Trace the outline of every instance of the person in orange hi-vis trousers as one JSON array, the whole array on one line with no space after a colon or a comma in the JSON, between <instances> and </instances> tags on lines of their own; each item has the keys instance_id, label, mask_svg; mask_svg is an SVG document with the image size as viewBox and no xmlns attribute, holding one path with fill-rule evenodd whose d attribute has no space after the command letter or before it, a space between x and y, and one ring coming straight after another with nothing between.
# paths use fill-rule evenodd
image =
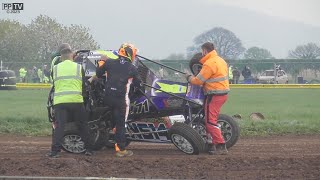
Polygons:
<instances>
[{"instance_id":1,"label":"person in orange hi-vis trousers","mask_svg":"<svg viewBox=\"0 0 320 180\"><path fill-rule=\"evenodd\" d=\"M206 42L201 46L202 54L203 56L199 62L203 65L201 70L198 75L194 76L186 74L186 78L191 84L203 86L203 90L206 97L204 102L205 118L205 123L207 132L208 146L208 153L211 155L224 155L228 153L225 142L221 132L220 126L217 122L220 111L221 108L226 101L228 97L229 87L228 66L224 59L218 56L217 52L216 52L212 43Z\"/></svg>"}]
</instances>

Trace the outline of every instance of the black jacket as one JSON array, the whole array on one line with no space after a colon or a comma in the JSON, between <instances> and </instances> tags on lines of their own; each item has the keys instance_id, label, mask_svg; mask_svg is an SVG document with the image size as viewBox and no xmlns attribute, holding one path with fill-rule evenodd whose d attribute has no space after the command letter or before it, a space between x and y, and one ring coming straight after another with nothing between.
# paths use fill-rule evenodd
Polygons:
<instances>
[{"instance_id":1,"label":"black jacket","mask_svg":"<svg viewBox=\"0 0 320 180\"><path fill-rule=\"evenodd\" d=\"M116 96L120 96L122 97L128 95L128 94L130 90L130 85L132 84L136 87L140 87L141 82L137 69L132 63L128 61L124 58L120 57L119 59L115 60L111 59L107 60L103 66L97 68L96 73L97 77L101 78L105 73L106 72L107 72L107 76L105 86L105 91L107 95Z\"/></svg>"}]
</instances>

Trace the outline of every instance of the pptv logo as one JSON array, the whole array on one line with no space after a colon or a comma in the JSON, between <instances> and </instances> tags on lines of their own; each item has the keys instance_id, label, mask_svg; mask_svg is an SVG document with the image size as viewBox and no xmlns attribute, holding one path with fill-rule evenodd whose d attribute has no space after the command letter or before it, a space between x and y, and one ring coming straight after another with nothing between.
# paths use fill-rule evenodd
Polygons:
<instances>
[{"instance_id":1,"label":"pptv logo","mask_svg":"<svg viewBox=\"0 0 320 180\"><path fill-rule=\"evenodd\" d=\"M21 12L24 8L24 4L22 3L2 3L2 10L4 10L8 13L20 13L20 10Z\"/></svg>"}]
</instances>

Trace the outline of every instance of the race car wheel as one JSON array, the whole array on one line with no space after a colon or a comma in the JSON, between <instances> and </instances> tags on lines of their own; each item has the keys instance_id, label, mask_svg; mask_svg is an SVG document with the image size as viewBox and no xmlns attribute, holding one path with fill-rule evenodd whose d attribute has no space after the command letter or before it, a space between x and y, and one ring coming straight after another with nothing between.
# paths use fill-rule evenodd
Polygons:
<instances>
[{"instance_id":1,"label":"race car wheel","mask_svg":"<svg viewBox=\"0 0 320 180\"><path fill-rule=\"evenodd\" d=\"M202 66L203 65L199 62L202 57L202 54L200 53L198 53L194 55L189 62L189 67L192 73L192 74L196 76L201 70Z\"/></svg>"},{"instance_id":2,"label":"race car wheel","mask_svg":"<svg viewBox=\"0 0 320 180\"><path fill-rule=\"evenodd\" d=\"M67 123L65 127L65 131L62 142L62 147L64 151L77 154L85 152L86 149L85 148L84 143L81 138L78 130L75 123L71 122L72 123Z\"/></svg>"},{"instance_id":3,"label":"race car wheel","mask_svg":"<svg viewBox=\"0 0 320 180\"><path fill-rule=\"evenodd\" d=\"M66 152L75 153L82 153L86 151L85 146L83 141L80 136L79 130L77 128L76 124L73 122L66 124L65 131L62 143L62 147ZM89 140L92 144L92 150L99 150L103 148L106 145L108 137L106 135L103 131L94 129L95 130L90 129L90 131L89 136L90 134Z\"/></svg>"},{"instance_id":4,"label":"race car wheel","mask_svg":"<svg viewBox=\"0 0 320 180\"><path fill-rule=\"evenodd\" d=\"M190 155L194 154L196 155L203 151L205 147L205 143L202 138L193 128L188 125L184 123L181 123L177 122L169 129L168 134L168 136L176 147L183 152Z\"/></svg>"},{"instance_id":5,"label":"race car wheel","mask_svg":"<svg viewBox=\"0 0 320 180\"><path fill-rule=\"evenodd\" d=\"M240 128L238 124L233 118L229 116L224 114L220 114L218 118L218 123L221 127L221 131L223 136L226 143L227 148L231 148L237 142L240 135ZM192 125L192 126L201 136L206 143L207 140L207 135L205 126L204 119L195 119Z\"/></svg>"}]
</instances>

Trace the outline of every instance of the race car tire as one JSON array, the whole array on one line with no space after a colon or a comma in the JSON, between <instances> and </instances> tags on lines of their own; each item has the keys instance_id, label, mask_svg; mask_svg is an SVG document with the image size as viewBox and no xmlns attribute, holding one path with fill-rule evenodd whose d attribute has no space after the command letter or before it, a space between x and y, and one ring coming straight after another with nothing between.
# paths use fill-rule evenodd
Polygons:
<instances>
[{"instance_id":1,"label":"race car tire","mask_svg":"<svg viewBox=\"0 0 320 180\"><path fill-rule=\"evenodd\" d=\"M223 114L219 114L218 120L218 124L222 125L221 126L221 131L226 143L226 146L228 149L235 145L239 138L240 134L240 129L239 125L231 116ZM199 119L195 119L192 126L201 136L204 140L205 142L206 140L206 133L204 119L201 119L199 123Z\"/></svg>"},{"instance_id":2,"label":"race car tire","mask_svg":"<svg viewBox=\"0 0 320 180\"><path fill-rule=\"evenodd\" d=\"M200 71L202 67L202 64L199 62L201 58L199 55L199 57L195 57L196 55L189 61L189 66L190 70L192 73L192 74L196 76Z\"/></svg>"},{"instance_id":3,"label":"race car tire","mask_svg":"<svg viewBox=\"0 0 320 180\"><path fill-rule=\"evenodd\" d=\"M77 154L85 152L84 142L82 140L80 136L80 133L75 122L70 122L66 124L64 132L62 147L64 151ZM107 138L107 134L100 130L98 131L94 130L90 130L89 133L89 140L92 144L92 150L96 151L101 149L106 145L108 137Z\"/></svg>"},{"instance_id":4,"label":"race car tire","mask_svg":"<svg viewBox=\"0 0 320 180\"><path fill-rule=\"evenodd\" d=\"M80 133L75 123L73 122L67 122L65 126L64 134L62 142L62 149L67 152L77 154L85 152L84 142L82 140L80 136Z\"/></svg>"},{"instance_id":5,"label":"race car tire","mask_svg":"<svg viewBox=\"0 0 320 180\"><path fill-rule=\"evenodd\" d=\"M183 152L190 155L196 155L205 150L205 143L200 135L190 126L184 123L177 122L169 129L168 133L168 137L177 148Z\"/></svg>"}]
</instances>

